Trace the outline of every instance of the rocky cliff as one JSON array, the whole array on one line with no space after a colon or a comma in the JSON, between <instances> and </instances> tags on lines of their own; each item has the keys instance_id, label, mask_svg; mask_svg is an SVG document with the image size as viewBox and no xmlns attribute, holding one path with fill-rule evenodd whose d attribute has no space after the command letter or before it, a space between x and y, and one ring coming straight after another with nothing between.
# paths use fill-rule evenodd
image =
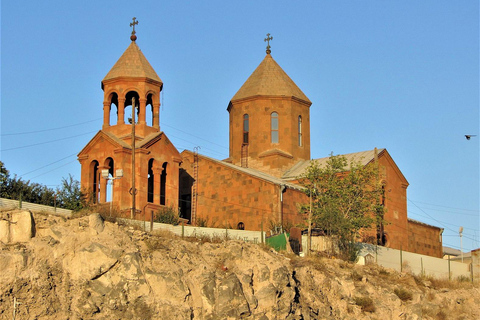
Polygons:
<instances>
[{"instance_id":1,"label":"rocky cliff","mask_svg":"<svg viewBox=\"0 0 480 320\"><path fill-rule=\"evenodd\" d=\"M71 219L27 212L3 211L0 218L0 319L12 319L15 312L16 319L289 319L480 319L480 289L468 283L453 283L422 279L373 266L359 266L340 261L323 258L301 258L279 254L263 246L236 241L214 243L199 239L182 239L167 233L151 234L130 227L103 221L99 215L93 215Z\"/></svg>"}]
</instances>

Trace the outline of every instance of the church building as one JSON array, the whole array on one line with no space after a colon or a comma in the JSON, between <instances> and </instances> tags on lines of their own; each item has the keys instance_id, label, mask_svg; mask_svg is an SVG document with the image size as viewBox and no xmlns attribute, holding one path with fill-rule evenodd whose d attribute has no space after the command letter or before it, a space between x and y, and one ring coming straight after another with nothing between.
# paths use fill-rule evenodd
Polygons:
<instances>
[{"instance_id":1,"label":"church building","mask_svg":"<svg viewBox=\"0 0 480 320\"><path fill-rule=\"evenodd\" d=\"M130 45L101 82L104 93L103 108L103 127L77 155L81 165L81 185L94 203L107 203L108 198L116 209L137 219L148 219L162 208L178 209L180 217L190 224L266 231L289 226L306 226L306 216L298 209L309 200L297 180L312 161L325 162L328 158L311 160L310 147L310 108L312 103L272 57L268 44L265 57L228 103L229 121L229 158L220 160L201 155L196 150L179 152L160 128L160 99L163 83L136 44L136 36L133 30ZM385 186L385 219L388 223L382 228L381 241L387 247L442 257L442 229L407 218L407 181L386 149L376 149L345 155L348 160L354 159L366 165L378 160L381 178ZM107 187L107 181L113 181L113 187ZM268 33L266 41L272 40Z\"/></svg>"}]
</instances>

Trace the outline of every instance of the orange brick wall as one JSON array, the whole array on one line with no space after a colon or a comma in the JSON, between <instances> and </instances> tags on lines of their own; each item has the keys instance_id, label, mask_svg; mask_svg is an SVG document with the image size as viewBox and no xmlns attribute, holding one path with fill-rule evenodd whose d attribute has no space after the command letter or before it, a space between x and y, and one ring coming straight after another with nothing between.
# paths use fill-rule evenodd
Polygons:
<instances>
[{"instance_id":1,"label":"orange brick wall","mask_svg":"<svg viewBox=\"0 0 480 320\"><path fill-rule=\"evenodd\" d=\"M230 105L228 110L230 114L230 161L234 164L241 166L241 161L243 138L243 114L249 114L248 166L271 174L279 177L283 171L298 161L310 159L310 130L309 105L293 98L270 97L272 98L256 98L243 100ZM271 112L278 112L279 130L279 143L271 144ZM302 146L298 145L298 115L302 116ZM268 150L277 149L283 151L285 155L268 156Z\"/></svg>"},{"instance_id":2,"label":"orange brick wall","mask_svg":"<svg viewBox=\"0 0 480 320\"><path fill-rule=\"evenodd\" d=\"M82 190L87 190L90 194L93 190L93 170L91 163L96 160L99 164L99 168L97 180L100 182L100 199L99 203L104 203L107 197L103 195L102 189L106 187L106 180L101 177L101 169L110 169L105 159L110 158L114 160L114 173L116 169L123 169L124 176L120 179L114 180L113 197L114 207L121 210L128 210L132 205L132 197L129 191L132 186L132 168L131 149L125 149L114 143L100 133L89 142L79 155L79 160L81 164L81 184ZM164 162L168 162L167 169L166 188L165 197L166 201L165 205L175 208L178 208L178 180L179 176L178 171L179 164L181 160L180 155L164 134L161 139L147 148L140 148L136 150L135 167L135 183L137 191L136 202L136 210L142 210L148 204L147 200L148 188L148 164L150 159L154 159L153 167L156 178L154 189L155 194L153 203L160 205L160 177L162 170L161 166Z\"/></svg>"},{"instance_id":3,"label":"orange brick wall","mask_svg":"<svg viewBox=\"0 0 480 320\"><path fill-rule=\"evenodd\" d=\"M407 198L406 198L408 183L400 172L388 153L384 153L378 157L379 165L380 177L385 183L385 206L386 210L384 218L387 222L384 226L384 230L387 236L387 240L386 247L407 250L408 242L407 203Z\"/></svg>"},{"instance_id":4,"label":"orange brick wall","mask_svg":"<svg viewBox=\"0 0 480 320\"><path fill-rule=\"evenodd\" d=\"M246 230L261 230L263 220L263 228L266 233L272 224L276 224L282 220L281 186L248 174L202 156L198 156L198 203L196 219L208 219L209 226L223 226L228 225L236 228L239 222L243 222ZM301 222L301 215L297 214L296 203L303 196L297 192L287 189L283 196L284 205L283 214L283 219L297 224ZM181 167L193 176L193 154L188 151L182 152L183 160Z\"/></svg>"},{"instance_id":5,"label":"orange brick wall","mask_svg":"<svg viewBox=\"0 0 480 320\"><path fill-rule=\"evenodd\" d=\"M426 225L415 221L409 220L408 223L408 251L417 253L436 257L441 258L443 257L443 251L441 239L441 229L436 227Z\"/></svg>"}]
</instances>

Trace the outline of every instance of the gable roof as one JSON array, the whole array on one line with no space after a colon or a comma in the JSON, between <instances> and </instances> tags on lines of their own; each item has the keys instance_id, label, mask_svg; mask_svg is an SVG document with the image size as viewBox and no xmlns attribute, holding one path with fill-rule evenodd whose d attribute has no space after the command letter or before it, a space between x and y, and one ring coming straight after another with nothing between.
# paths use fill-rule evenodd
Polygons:
<instances>
[{"instance_id":1,"label":"gable roof","mask_svg":"<svg viewBox=\"0 0 480 320\"><path fill-rule=\"evenodd\" d=\"M240 172L263 180L277 185L284 185L291 189L304 190L304 188L300 185L291 183L284 180L270 175L264 172L250 168L246 168L242 167L220 160L215 159L210 157L198 154L199 157L210 161L226 167ZM185 149L182 153L186 152L191 153L193 152Z\"/></svg>"},{"instance_id":2,"label":"gable roof","mask_svg":"<svg viewBox=\"0 0 480 320\"><path fill-rule=\"evenodd\" d=\"M240 100L246 98L257 96L277 96L294 97L311 104L311 102L307 97L293 81L268 53L264 59L233 97L230 101Z\"/></svg>"},{"instance_id":3,"label":"gable roof","mask_svg":"<svg viewBox=\"0 0 480 320\"><path fill-rule=\"evenodd\" d=\"M133 40L128 47L119 59L108 73L102 81L102 87L104 81L122 77L137 78L146 78L162 83L161 79L159 77L153 68L145 57L136 43Z\"/></svg>"},{"instance_id":4,"label":"gable roof","mask_svg":"<svg viewBox=\"0 0 480 320\"><path fill-rule=\"evenodd\" d=\"M290 180L294 180L304 173L312 161L316 161L320 167L325 166L330 157L321 158L309 160L304 160L297 163L283 174L282 179ZM360 162L364 166L371 162L375 160L375 149L369 150L360 152L345 154L343 155L347 160L348 165L352 162ZM387 150L383 148L381 149L377 149L377 156L379 157L384 154L388 154Z\"/></svg>"},{"instance_id":5,"label":"gable roof","mask_svg":"<svg viewBox=\"0 0 480 320\"><path fill-rule=\"evenodd\" d=\"M131 149L131 146L121 139L110 133L102 130L99 130L95 135L84 147L78 154L78 156L80 156L88 150L93 143L101 138L103 138L108 141L112 144L122 148Z\"/></svg>"}]
</instances>

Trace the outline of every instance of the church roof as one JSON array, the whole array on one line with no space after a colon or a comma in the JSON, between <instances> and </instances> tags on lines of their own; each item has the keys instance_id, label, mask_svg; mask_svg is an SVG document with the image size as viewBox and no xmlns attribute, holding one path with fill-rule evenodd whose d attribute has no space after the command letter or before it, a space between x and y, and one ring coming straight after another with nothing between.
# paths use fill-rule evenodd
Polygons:
<instances>
[{"instance_id":1,"label":"church roof","mask_svg":"<svg viewBox=\"0 0 480 320\"><path fill-rule=\"evenodd\" d=\"M276 177L268 174L262 171L257 170L252 168L246 168L242 167L220 160L215 159L204 155L198 154L199 157L203 158L231 169L257 178L277 185L283 185L291 189L301 190L305 189L301 185L295 184ZM181 153L193 153L193 151L185 150Z\"/></svg>"},{"instance_id":2,"label":"church roof","mask_svg":"<svg viewBox=\"0 0 480 320\"><path fill-rule=\"evenodd\" d=\"M311 102L307 97L293 81L268 53L265 58L250 76L230 101L233 101L256 96L278 96L295 97L308 103L311 104Z\"/></svg>"},{"instance_id":3,"label":"church roof","mask_svg":"<svg viewBox=\"0 0 480 320\"><path fill-rule=\"evenodd\" d=\"M283 174L282 179L290 180L294 180L303 174L313 160L321 167L325 165L330 158L331 157L325 157L323 158L308 160L304 160L297 163ZM358 162L364 166L371 162L375 159L375 149L371 150L353 153L341 155L346 158L348 164L349 163L353 162ZM383 148L381 149L377 149L377 155L379 156L387 150Z\"/></svg>"},{"instance_id":4,"label":"church roof","mask_svg":"<svg viewBox=\"0 0 480 320\"><path fill-rule=\"evenodd\" d=\"M102 82L116 78L122 77L137 78L148 78L155 81L162 83L161 79L159 77L148 61L143 54L138 46L135 41L132 41L129 46L122 55L105 77Z\"/></svg>"}]
</instances>

